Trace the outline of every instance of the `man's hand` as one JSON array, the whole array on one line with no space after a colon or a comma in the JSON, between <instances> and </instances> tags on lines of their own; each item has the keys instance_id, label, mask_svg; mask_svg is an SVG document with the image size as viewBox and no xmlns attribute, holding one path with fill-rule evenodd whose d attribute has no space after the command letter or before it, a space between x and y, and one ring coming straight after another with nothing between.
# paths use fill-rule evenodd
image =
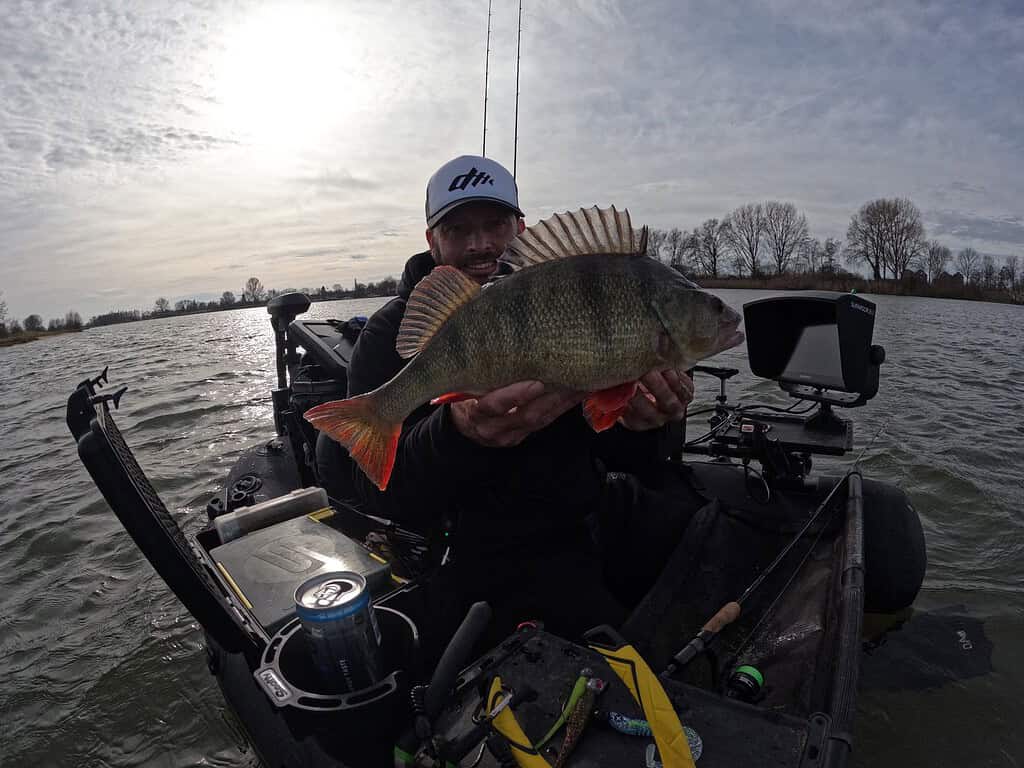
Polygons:
<instances>
[{"instance_id":1,"label":"man's hand","mask_svg":"<svg viewBox=\"0 0 1024 768\"><path fill-rule=\"evenodd\" d=\"M626 428L635 431L644 431L660 427L671 421L680 421L685 418L686 406L693 400L694 388L692 379L683 372L672 369L661 371L652 371L641 378L637 391L619 421Z\"/></svg>"},{"instance_id":2,"label":"man's hand","mask_svg":"<svg viewBox=\"0 0 1024 768\"><path fill-rule=\"evenodd\" d=\"M545 427L584 399L585 393L562 390L546 391L542 382L532 381L515 383L490 392L479 398L452 403L450 407L454 423L459 432L477 444L487 447L512 447L523 441L528 435Z\"/></svg>"}]
</instances>

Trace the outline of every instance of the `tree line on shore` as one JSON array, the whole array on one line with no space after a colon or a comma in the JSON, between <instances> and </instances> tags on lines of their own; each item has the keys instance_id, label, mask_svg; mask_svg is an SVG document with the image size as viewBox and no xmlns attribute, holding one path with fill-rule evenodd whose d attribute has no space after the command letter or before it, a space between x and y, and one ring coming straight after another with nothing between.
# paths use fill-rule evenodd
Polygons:
<instances>
[{"instance_id":1,"label":"tree line on shore","mask_svg":"<svg viewBox=\"0 0 1024 768\"><path fill-rule=\"evenodd\" d=\"M844 240L830 236L823 240L811 236L807 218L791 202L769 201L742 205L720 219L711 217L692 229L650 229L646 253L710 287L865 289L878 292L980 299L1024 303L1024 279L1017 254L998 258L967 247L955 252L937 240L927 238L920 210L905 197L867 201L851 218ZM7 307L0 294L0 339L26 333L58 332L153 318L264 305L275 296L297 290L266 288L257 276L248 278L239 295L229 290L214 300L180 299L171 304L164 296L157 299L150 310L117 310L96 315L84 324L78 312L71 311L44 324L41 315L31 314L22 321L7 318ZM350 290L336 283L332 287L304 288L300 291L316 301L390 296L396 293L397 281L391 276L377 282L355 282ZM871 281L845 267L868 269Z\"/></svg>"},{"instance_id":2,"label":"tree line on shore","mask_svg":"<svg viewBox=\"0 0 1024 768\"><path fill-rule=\"evenodd\" d=\"M0 293L0 339L6 339L17 336L82 330L83 324L82 318L77 311L68 311L64 317L52 318L45 324L41 315L33 313L20 320L8 317L7 306Z\"/></svg>"},{"instance_id":3,"label":"tree line on shore","mask_svg":"<svg viewBox=\"0 0 1024 768\"><path fill-rule=\"evenodd\" d=\"M377 282L362 283L355 279L352 288L347 289L336 282L330 289L325 285L315 288L287 288L281 289L267 288L258 277L252 276L247 281L238 295L231 291L224 291L219 298L206 301L195 299L179 299L172 304L164 297L157 298L151 310L116 310L91 317L86 326L91 327L163 317L262 306L279 295L298 291L317 301L392 296L397 291L397 280L389 276Z\"/></svg>"},{"instance_id":4,"label":"tree line on shore","mask_svg":"<svg viewBox=\"0 0 1024 768\"><path fill-rule=\"evenodd\" d=\"M742 205L721 219L710 218L691 230L651 230L646 253L697 279L739 281L749 284L771 283L773 287L808 287L816 276L822 284L833 284L835 278L860 279L860 275L846 270L844 266L868 269L875 284L898 282L903 292L1016 301L1022 301L1022 286L1018 255L1005 256L1001 264L992 254L981 254L969 246L956 253L936 239L928 240L920 211L908 198L876 199L864 204L851 218L844 241L832 236L823 241L810 235L807 219L792 203L772 201Z\"/></svg>"},{"instance_id":5,"label":"tree line on shore","mask_svg":"<svg viewBox=\"0 0 1024 768\"><path fill-rule=\"evenodd\" d=\"M277 289L265 287L257 276L248 278L239 296L231 291L224 291L219 298L208 301L185 299L175 301L173 305L164 297L157 298L151 310L127 309L97 314L84 323L78 311L70 311L62 318L54 318L44 325L41 315L31 314L21 321L8 317L7 306L0 293L0 339L38 335L53 332L75 331L87 328L155 318L266 305L275 296L299 290L294 288ZM322 284L318 289L302 288L301 291L315 301L392 296L397 291L397 280L389 276L379 281L363 283L355 280L350 290L337 283L329 288Z\"/></svg>"}]
</instances>

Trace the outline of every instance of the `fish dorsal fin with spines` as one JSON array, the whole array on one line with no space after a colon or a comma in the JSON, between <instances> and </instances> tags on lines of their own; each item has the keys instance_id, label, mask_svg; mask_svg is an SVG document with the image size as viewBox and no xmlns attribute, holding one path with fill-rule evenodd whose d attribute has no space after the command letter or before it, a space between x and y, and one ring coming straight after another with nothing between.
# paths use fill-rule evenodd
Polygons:
<instances>
[{"instance_id":1,"label":"fish dorsal fin with spines","mask_svg":"<svg viewBox=\"0 0 1024 768\"><path fill-rule=\"evenodd\" d=\"M409 359L419 353L455 311L475 297L480 289L478 284L455 267L444 265L435 268L417 284L409 298L396 341L396 350L402 358Z\"/></svg>"},{"instance_id":2,"label":"fish dorsal fin with spines","mask_svg":"<svg viewBox=\"0 0 1024 768\"><path fill-rule=\"evenodd\" d=\"M619 213L614 206L603 209L596 207L553 215L526 229L511 242L500 260L517 270L545 262L575 256L602 254L634 256L643 254L646 247L646 226L641 232L638 245L627 209Z\"/></svg>"}]
</instances>

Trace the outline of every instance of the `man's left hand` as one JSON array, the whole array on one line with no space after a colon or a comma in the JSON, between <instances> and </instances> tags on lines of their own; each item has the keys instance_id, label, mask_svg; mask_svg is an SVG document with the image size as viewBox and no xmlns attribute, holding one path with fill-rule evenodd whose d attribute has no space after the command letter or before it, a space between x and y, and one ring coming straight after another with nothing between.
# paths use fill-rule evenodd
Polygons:
<instances>
[{"instance_id":1,"label":"man's left hand","mask_svg":"<svg viewBox=\"0 0 1024 768\"><path fill-rule=\"evenodd\" d=\"M635 431L643 431L658 428L670 422L679 421L685 418L687 405L693 400L694 386L692 379L684 372L673 369L659 371L652 371L641 378L636 392L619 421L626 428Z\"/></svg>"}]
</instances>

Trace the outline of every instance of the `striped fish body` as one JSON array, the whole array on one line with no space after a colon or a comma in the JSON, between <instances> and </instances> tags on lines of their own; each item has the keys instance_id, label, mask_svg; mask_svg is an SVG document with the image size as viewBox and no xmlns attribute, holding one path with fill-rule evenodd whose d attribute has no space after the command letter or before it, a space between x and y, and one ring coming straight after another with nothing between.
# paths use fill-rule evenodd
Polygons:
<instances>
[{"instance_id":1,"label":"striped fish body","mask_svg":"<svg viewBox=\"0 0 1024 768\"><path fill-rule=\"evenodd\" d=\"M382 415L403 419L422 403L449 392L481 394L517 381L537 380L551 386L593 393L636 379L651 370L683 363L667 340L660 320L646 305L662 281L675 277L674 271L651 259L595 254L552 261L504 277L480 291L479 295L455 311L416 357L393 380L380 389Z\"/></svg>"},{"instance_id":2,"label":"striped fish body","mask_svg":"<svg viewBox=\"0 0 1024 768\"><path fill-rule=\"evenodd\" d=\"M419 406L440 396L442 401L482 394L518 381L537 380L546 385L589 393L583 411L594 430L609 429L626 409L640 377L651 370L686 367L742 341L738 314L664 264L643 255L645 236L637 246L628 217L613 208L558 215L522 232L501 258L517 270L483 287L450 265L437 267L417 285L408 301L396 344L400 356L411 360L396 376L369 394L320 405L303 414L309 422L344 445L365 473L382 489L387 487L403 420Z\"/></svg>"}]
</instances>

